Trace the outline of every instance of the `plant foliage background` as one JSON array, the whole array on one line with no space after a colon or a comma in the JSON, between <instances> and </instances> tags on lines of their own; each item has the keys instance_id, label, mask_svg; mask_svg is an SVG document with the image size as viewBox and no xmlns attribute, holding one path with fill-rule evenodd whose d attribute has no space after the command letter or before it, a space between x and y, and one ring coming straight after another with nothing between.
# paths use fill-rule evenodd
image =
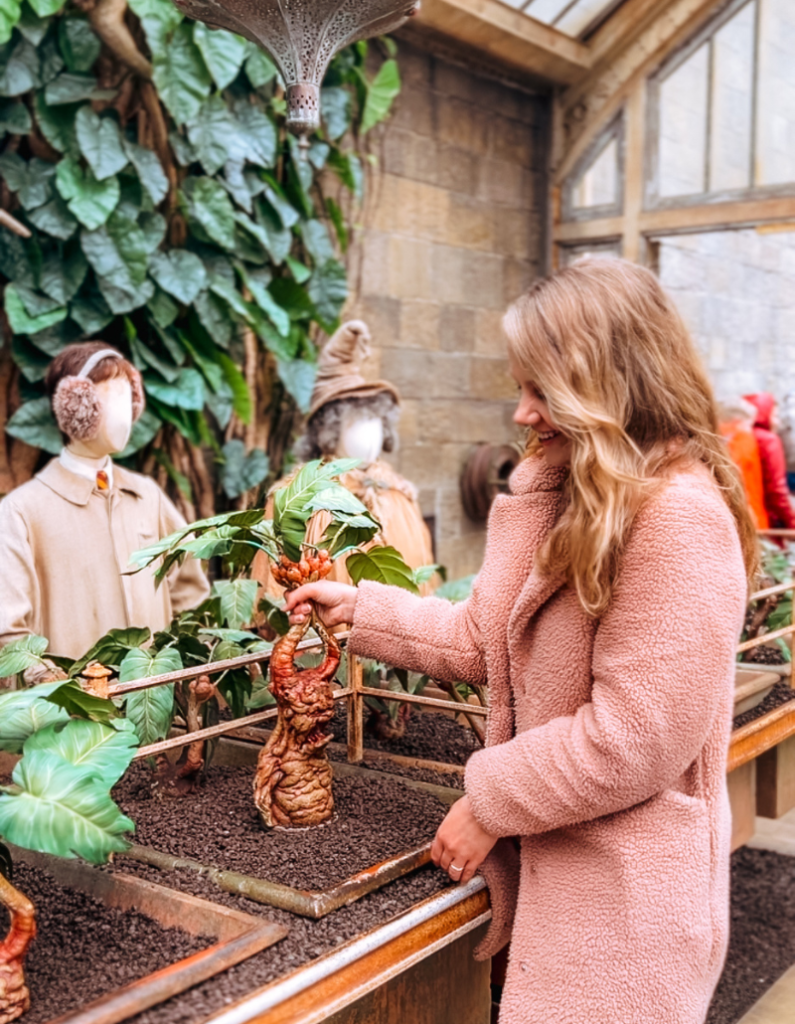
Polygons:
<instances>
[{"instance_id":1,"label":"plant foliage background","mask_svg":"<svg viewBox=\"0 0 795 1024\"><path fill-rule=\"evenodd\" d=\"M284 87L270 59L248 41L186 19L168 0L0 0L0 206L33 232L28 241L0 227L0 281L4 286L4 361L0 361L0 422L7 421L3 491L25 480L35 468L39 448L55 454L62 444L41 385L49 362L68 342L99 337L121 348L142 372L149 405L122 457L167 484L189 521L233 504L242 508L259 484L280 473L300 411L306 411L314 380L317 332L334 330L348 294L344 261L365 183L360 141L387 113L401 86L392 41L356 45L336 57L323 86L323 129L312 139L307 161L300 159L297 142L284 131Z\"/></svg>"}]
</instances>

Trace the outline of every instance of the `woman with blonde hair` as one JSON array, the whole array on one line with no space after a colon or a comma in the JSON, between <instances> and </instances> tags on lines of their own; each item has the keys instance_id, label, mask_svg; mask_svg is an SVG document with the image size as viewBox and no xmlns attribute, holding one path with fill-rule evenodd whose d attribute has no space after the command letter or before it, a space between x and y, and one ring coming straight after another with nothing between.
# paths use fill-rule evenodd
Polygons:
<instances>
[{"instance_id":1,"label":"woman with blonde hair","mask_svg":"<svg viewBox=\"0 0 795 1024\"><path fill-rule=\"evenodd\" d=\"M735 649L743 619L749 578L756 571L756 542L741 483L719 436L711 389L686 328L653 273L621 260L585 259L533 285L505 316L510 364L520 392L515 422L531 429L528 456L512 475L512 495L498 497L491 513L484 565L468 603L456 606L376 584L308 584L287 599L294 621L302 621L314 603L327 625L352 622L351 650L442 679L490 685L488 747L470 757L463 796L436 833L432 856L453 880L465 882L480 868L490 887L493 920L477 955L488 957L512 941L500 1022L510 1024L702 1024L721 969L727 945L730 820L725 773L732 714Z\"/></svg>"}]
</instances>

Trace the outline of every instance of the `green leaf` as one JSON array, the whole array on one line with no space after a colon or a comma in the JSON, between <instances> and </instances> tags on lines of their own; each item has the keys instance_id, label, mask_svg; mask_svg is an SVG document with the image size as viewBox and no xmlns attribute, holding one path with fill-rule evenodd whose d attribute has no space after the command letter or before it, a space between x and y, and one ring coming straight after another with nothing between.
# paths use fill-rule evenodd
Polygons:
<instances>
[{"instance_id":1,"label":"green leaf","mask_svg":"<svg viewBox=\"0 0 795 1024\"><path fill-rule=\"evenodd\" d=\"M37 685L23 690L7 691L0 692L0 748L10 753L20 753L26 740L37 731L57 722L66 722L69 716L61 709L43 699L62 683L57 682Z\"/></svg>"},{"instance_id":2,"label":"green leaf","mask_svg":"<svg viewBox=\"0 0 795 1024\"><path fill-rule=\"evenodd\" d=\"M15 286L18 295L22 302L27 313L31 317L37 317L54 311L59 305L59 303L35 290L24 285L19 284Z\"/></svg>"},{"instance_id":3,"label":"green leaf","mask_svg":"<svg viewBox=\"0 0 795 1024\"><path fill-rule=\"evenodd\" d=\"M68 312L65 308L57 308L35 317L28 316L18 290L21 286L10 284L6 286L4 298L4 308L13 332L20 334L34 334L65 319Z\"/></svg>"},{"instance_id":4,"label":"green leaf","mask_svg":"<svg viewBox=\"0 0 795 1024\"><path fill-rule=\"evenodd\" d=\"M104 225L119 202L120 190L118 179L114 177L98 182L90 170L83 170L77 162L68 156L57 165L56 178L56 185L60 194L67 202L69 210L85 228L93 230Z\"/></svg>"},{"instance_id":5,"label":"green leaf","mask_svg":"<svg viewBox=\"0 0 795 1024\"><path fill-rule=\"evenodd\" d=\"M329 260L315 269L307 287L308 295L314 304L318 314L322 321L327 324L332 324L337 320L348 297L347 276L345 268L342 264L335 260Z\"/></svg>"},{"instance_id":6,"label":"green leaf","mask_svg":"<svg viewBox=\"0 0 795 1024\"><path fill-rule=\"evenodd\" d=\"M320 220L313 219L302 223L301 230L306 248L316 265L320 266L335 258L335 252L326 226Z\"/></svg>"},{"instance_id":7,"label":"green leaf","mask_svg":"<svg viewBox=\"0 0 795 1024\"><path fill-rule=\"evenodd\" d=\"M193 305L202 325L216 344L227 349L232 338L232 322L222 301L214 294L208 291L202 291L194 300Z\"/></svg>"},{"instance_id":8,"label":"green leaf","mask_svg":"<svg viewBox=\"0 0 795 1024\"><path fill-rule=\"evenodd\" d=\"M150 51L154 54L168 46L173 33L183 20L183 14L168 0L128 0L128 5L141 22L145 31Z\"/></svg>"},{"instance_id":9,"label":"green leaf","mask_svg":"<svg viewBox=\"0 0 795 1024\"><path fill-rule=\"evenodd\" d=\"M40 59L40 79L43 86L47 85L56 78L65 66L57 45L56 34L52 33L44 38L42 43L38 48ZM23 33L31 43L40 33L42 25L47 27L51 19L47 19L33 23L29 21ZM20 22L20 30L22 30L22 22Z\"/></svg>"},{"instance_id":10,"label":"green leaf","mask_svg":"<svg viewBox=\"0 0 795 1024\"><path fill-rule=\"evenodd\" d=\"M354 153L344 153L333 149L328 158L328 164L335 172L344 185L361 201L363 193L363 173L360 161Z\"/></svg>"},{"instance_id":11,"label":"green leaf","mask_svg":"<svg viewBox=\"0 0 795 1024\"><path fill-rule=\"evenodd\" d=\"M63 72L45 86L44 99L48 105L53 106L76 103L88 100L109 100L114 98L116 94L114 90L104 90L97 88L96 79L92 76Z\"/></svg>"},{"instance_id":12,"label":"green leaf","mask_svg":"<svg viewBox=\"0 0 795 1024\"><path fill-rule=\"evenodd\" d=\"M321 112L327 135L333 141L337 141L343 136L350 126L351 122L351 96L348 90L339 86L325 88L321 89Z\"/></svg>"},{"instance_id":13,"label":"green leaf","mask_svg":"<svg viewBox=\"0 0 795 1024\"><path fill-rule=\"evenodd\" d=\"M0 157L0 174L5 180L10 190L17 193L22 206L27 210L33 209L46 203L52 197L52 180L55 174L55 166L37 158L32 159L29 163L23 160L15 153L7 152Z\"/></svg>"},{"instance_id":14,"label":"green leaf","mask_svg":"<svg viewBox=\"0 0 795 1024\"><path fill-rule=\"evenodd\" d=\"M247 454L245 444L240 439L232 439L225 444L223 449L224 463L221 474L221 484L228 498L233 499L260 484L267 476L270 468L267 454L260 449L255 449Z\"/></svg>"},{"instance_id":15,"label":"green leaf","mask_svg":"<svg viewBox=\"0 0 795 1024\"><path fill-rule=\"evenodd\" d=\"M9 643L0 649L0 679L20 674L30 667L43 663L43 656L47 649L49 643L47 638L31 634ZM0 707L2 707L2 695L0 695Z\"/></svg>"},{"instance_id":16,"label":"green leaf","mask_svg":"<svg viewBox=\"0 0 795 1024\"><path fill-rule=\"evenodd\" d=\"M151 256L164 240L167 225L165 218L160 214L156 212L145 212L138 215L138 224L144 235L147 252ZM131 214L131 218L135 215Z\"/></svg>"},{"instance_id":17,"label":"green leaf","mask_svg":"<svg viewBox=\"0 0 795 1024\"><path fill-rule=\"evenodd\" d=\"M39 58L35 47L27 39L21 38L15 43L11 41L0 47L0 96L11 97L21 95L40 85L40 69Z\"/></svg>"},{"instance_id":18,"label":"green leaf","mask_svg":"<svg viewBox=\"0 0 795 1024\"><path fill-rule=\"evenodd\" d=\"M243 64L248 47L246 40L227 31L209 29L204 23L198 22L194 26L193 38L219 90L223 90L234 80Z\"/></svg>"},{"instance_id":19,"label":"green leaf","mask_svg":"<svg viewBox=\"0 0 795 1024\"><path fill-rule=\"evenodd\" d=\"M4 0L0 7L0 45L8 43L11 37L12 33L20 18L21 12L21 6L19 0Z\"/></svg>"},{"instance_id":20,"label":"green leaf","mask_svg":"<svg viewBox=\"0 0 795 1024\"><path fill-rule=\"evenodd\" d=\"M82 153L92 170L97 181L103 181L117 174L128 164L129 160L123 148L118 125L111 115L100 118L89 106L83 106L78 110L75 121L75 127L78 143Z\"/></svg>"},{"instance_id":21,"label":"green leaf","mask_svg":"<svg viewBox=\"0 0 795 1024\"><path fill-rule=\"evenodd\" d=\"M151 631L146 627L125 627L111 630L97 641L79 660L73 663L69 671L72 676L80 674L90 661L97 661L107 667L118 669L125 656L129 651L144 646L151 638Z\"/></svg>"},{"instance_id":22,"label":"green leaf","mask_svg":"<svg viewBox=\"0 0 795 1024\"><path fill-rule=\"evenodd\" d=\"M100 290L111 311L117 314L127 313L145 304L154 295L154 285L145 280L148 261L148 250L145 235L135 222L118 212L110 217L107 224L96 231L91 232L83 231L81 237L82 248L95 272Z\"/></svg>"},{"instance_id":23,"label":"green leaf","mask_svg":"<svg viewBox=\"0 0 795 1024\"><path fill-rule=\"evenodd\" d=\"M23 335L19 334L12 337L11 350L14 361L21 371L24 379L32 383L37 383L45 378L51 359Z\"/></svg>"},{"instance_id":24,"label":"green leaf","mask_svg":"<svg viewBox=\"0 0 795 1024\"><path fill-rule=\"evenodd\" d=\"M202 411L204 404L204 381L198 370L191 368L186 368L181 370L176 382L172 384L157 380L149 375L144 376L146 391L164 404L187 410Z\"/></svg>"},{"instance_id":25,"label":"green leaf","mask_svg":"<svg viewBox=\"0 0 795 1024\"><path fill-rule=\"evenodd\" d=\"M190 216L200 224L210 238L224 248L234 252L235 246L235 235L234 231L235 221L234 210L228 195L219 183L208 177L193 177L184 181L182 193L186 202Z\"/></svg>"},{"instance_id":26,"label":"green leaf","mask_svg":"<svg viewBox=\"0 0 795 1024\"><path fill-rule=\"evenodd\" d=\"M174 383L179 375L179 368L173 364L162 359L139 339L130 320L125 317L125 326L127 331L128 341L136 368L141 371L149 367L155 370L169 383Z\"/></svg>"},{"instance_id":27,"label":"green leaf","mask_svg":"<svg viewBox=\"0 0 795 1024\"><path fill-rule=\"evenodd\" d=\"M262 596L258 605L258 610L264 613L268 624L281 636L285 635L288 631L290 627L289 618L280 605L278 605L266 596Z\"/></svg>"},{"instance_id":28,"label":"green leaf","mask_svg":"<svg viewBox=\"0 0 795 1024\"><path fill-rule=\"evenodd\" d=\"M35 98L36 118L40 129L47 142L56 150L70 156L78 157L79 151L75 128L76 107L49 107L42 94L38 93Z\"/></svg>"},{"instance_id":29,"label":"green leaf","mask_svg":"<svg viewBox=\"0 0 795 1024\"><path fill-rule=\"evenodd\" d=\"M150 274L162 289L173 296L185 306L192 303L206 284L206 274L204 266L199 257L189 251L180 249L172 249L168 253L158 252L152 256L149 270Z\"/></svg>"},{"instance_id":30,"label":"green leaf","mask_svg":"<svg viewBox=\"0 0 795 1024\"><path fill-rule=\"evenodd\" d=\"M241 130L245 146L244 155L249 162L265 167L272 167L276 161L278 150L278 131L273 121L260 107L241 99L235 105L235 111Z\"/></svg>"},{"instance_id":31,"label":"green leaf","mask_svg":"<svg viewBox=\"0 0 795 1024\"><path fill-rule=\"evenodd\" d=\"M135 828L133 822L121 813L94 769L88 766L73 766L51 750L36 749L25 755L13 771L13 782L22 789L20 793L0 795L0 832L10 842L21 847L68 858L79 856L93 863L103 863L111 853L124 851L129 846L122 834Z\"/></svg>"},{"instance_id":32,"label":"green leaf","mask_svg":"<svg viewBox=\"0 0 795 1024\"><path fill-rule=\"evenodd\" d=\"M242 136L239 125L230 112L222 95L216 93L204 102L196 117L188 123L188 137L197 157L208 175L215 175L228 160L244 160L250 149L250 140Z\"/></svg>"},{"instance_id":33,"label":"green leaf","mask_svg":"<svg viewBox=\"0 0 795 1024\"><path fill-rule=\"evenodd\" d=\"M141 745L145 746L167 737L174 708L174 684L165 684L129 694L126 700L126 715L133 724ZM167 647L154 655L147 649L131 650L121 663L119 679L121 683L144 679L180 670L183 666L179 652L172 647Z\"/></svg>"},{"instance_id":34,"label":"green leaf","mask_svg":"<svg viewBox=\"0 0 795 1024\"><path fill-rule=\"evenodd\" d=\"M375 126L386 118L396 97L400 93L401 85L400 76L397 62L391 59L384 62L373 81L368 85L367 94L359 130L361 135L365 134Z\"/></svg>"},{"instance_id":35,"label":"green leaf","mask_svg":"<svg viewBox=\"0 0 795 1024\"><path fill-rule=\"evenodd\" d=\"M211 79L200 52L192 37L192 26L182 22L176 27L166 47L153 50L153 81L160 99L179 126L196 118L203 101L210 92Z\"/></svg>"},{"instance_id":36,"label":"green leaf","mask_svg":"<svg viewBox=\"0 0 795 1024\"><path fill-rule=\"evenodd\" d=\"M288 256L285 261L297 284L303 284L308 280L311 275L311 270L295 258Z\"/></svg>"},{"instance_id":37,"label":"green leaf","mask_svg":"<svg viewBox=\"0 0 795 1024\"><path fill-rule=\"evenodd\" d=\"M241 266L241 272L245 282L253 298L259 307L268 317L283 337L288 337L290 333L290 318L286 311L282 309L274 299L268 289L271 276L268 271L258 270L248 270Z\"/></svg>"},{"instance_id":38,"label":"green leaf","mask_svg":"<svg viewBox=\"0 0 795 1024\"><path fill-rule=\"evenodd\" d=\"M23 441L35 448L40 448L52 454L59 454L63 446L63 440L52 414L50 402L47 396L26 402L13 415L5 426L6 433Z\"/></svg>"},{"instance_id":39,"label":"green leaf","mask_svg":"<svg viewBox=\"0 0 795 1024\"><path fill-rule=\"evenodd\" d=\"M292 320L311 319L314 315L315 310L305 288L299 286L296 281L283 277L274 279L270 287L271 294L280 307L286 310Z\"/></svg>"},{"instance_id":40,"label":"green leaf","mask_svg":"<svg viewBox=\"0 0 795 1024\"><path fill-rule=\"evenodd\" d=\"M343 254L347 252L349 241L349 233L342 210L335 200L328 196L325 201L328 214L334 226L340 247Z\"/></svg>"},{"instance_id":41,"label":"green leaf","mask_svg":"<svg viewBox=\"0 0 795 1024\"><path fill-rule=\"evenodd\" d=\"M92 290L77 297L70 306L70 317L80 325L86 335L92 335L100 331L113 320L113 314L101 294L97 291Z\"/></svg>"},{"instance_id":42,"label":"green leaf","mask_svg":"<svg viewBox=\"0 0 795 1024\"><path fill-rule=\"evenodd\" d=\"M270 174L265 174L264 178L267 184L264 193L271 206L278 216L284 228L292 228L300 219L300 215L287 198L281 187Z\"/></svg>"},{"instance_id":43,"label":"green leaf","mask_svg":"<svg viewBox=\"0 0 795 1024\"><path fill-rule=\"evenodd\" d=\"M304 414L308 413L317 373L317 366L302 359L295 359L286 361L277 359L277 366L280 379L288 392L294 399L299 408Z\"/></svg>"},{"instance_id":44,"label":"green leaf","mask_svg":"<svg viewBox=\"0 0 795 1024\"><path fill-rule=\"evenodd\" d=\"M241 422L247 424L251 422L252 410L252 400L245 378L232 359L223 352L217 352L217 360L222 369L224 377L232 392L232 398L234 410Z\"/></svg>"},{"instance_id":45,"label":"green leaf","mask_svg":"<svg viewBox=\"0 0 795 1024\"><path fill-rule=\"evenodd\" d=\"M127 139L123 139L124 151L129 161L135 169L141 182L155 205L161 203L168 193L168 180L157 155L152 151Z\"/></svg>"},{"instance_id":46,"label":"green leaf","mask_svg":"<svg viewBox=\"0 0 795 1024\"><path fill-rule=\"evenodd\" d=\"M39 350L52 359L62 351L66 346L79 340L81 333L78 325L69 319L30 337L31 343ZM22 336L16 336L15 341Z\"/></svg>"},{"instance_id":47,"label":"green leaf","mask_svg":"<svg viewBox=\"0 0 795 1024\"><path fill-rule=\"evenodd\" d=\"M76 680L72 679L64 682L45 699L66 711L69 715L99 723L107 724L118 716L118 712L113 701L101 698L82 689L81 685Z\"/></svg>"},{"instance_id":48,"label":"green leaf","mask_svg":"<svg viewBox=\"0 0 795 1024\"><path fill-rule=\"evenodd\" d=\"M39 47L46 35L51 21L51 17L40 18L33 10L29 4L23 4L21 14L17 27L21 34L34 46ZM12 7L16 0L9 0Z\"/></svg>"},{"instance_id":49,"label":"green leaf","mask_svg":"<svg viewBox=\"0 0 795 1024\"><path fill-rule=\"evenodd\" d=\"M239 629L251 622L259 588L259 581L250 579L238 579L230 581L216 581L213 585L212 594L220 598L223 618L227 626L232 629Z\"/></svg>"},{"instance_id":50,"label":"green leaf","mask_svg":"<svg viewBox=\"0 0 795 1024\"><path fill-rule=\"evenodd\" d=\"M94 770L108 790L117 783L129 766L138 745L136 735L129 720L120 720L113 726L80 718L72 720L64 725L52 725L34 734L26 745L26 756L33 750L49 750L63 758L66 762L77 767L87 767ZM111 707L115 711L112 702L106 701Z\"/></svg>"},{"instance_id":51,"label":"green leaf","mask_svg":"<svg viewBox=\"0 0 795 1024\"><path fill-rule=\"evenodd\" d=\"M60 49L69 71L75 73L89 72L99 56L101 49L101 43L86 19L75 17L64 17L58 20L58 35Z\"/></svg>"},{"instance_id":52,"label":"green leaf","mask_svg":"<svg viewBox=\"0 0 795 1024\"><path fill-rule=\"evenodd\" d=\"M245 72L255 90L267 85L277 76L278 70L268 55L251 42L249 55L245 63Z\"/></svg>"},{"instance_id":53,"label":"green leaf","mask_svg":"<svg viewBox=\"0 0 795 1024\"><path fill-rule=\"evenodd\" d=\"M412 571L412 577L415 583L419 586L430 581L437 573L444 578L446 574L444 566L437 564L424 565Z\"/></svg>"},{"instance_id":54,"label":"green leaf","mask_svg":"<svg viewBox=\"0 0 795 1024\"><path fill-rule=\"evenodd\" d=\"M402 588L414 593L418 593L418 589L412 575L412 571L397 550L392 547L374 547L366 553L356 551L349 555L346 562L346 569L355 585L365 579Z\"/></svg>"},{"instance_id":55,"label":"green leaf","mask_svg":"<svg viewBox=\"0 0 795 1024\"><path fill-rule=\"evenodd\" d=\"M61 240L67 240L73 235L78 225L77 221L62 198L58 195L51 202L28 212L28 219L41 231Z\"/></svg>"},{"instance_id":56,"label":"green leaf","mask_svg":"<svg viewBox=\"0 0 795 1024\"><path fill-rule=\"evenodd\" d=\"M151 313L157 326L165 330L173 323L179 313L179 308L175 302L161 289L157 289L154 296L148 301L147 306Z\"/></svg>"},{"instance_id":57,"label":"green leaf","mask_svg":"<svg viewBox=\"0 0 795 1024\"><path fill-rule=\"evenodd\" d=\"M53 15L59 12L63 6L63 0L28 0L31 7L40 18L45 18Z\"/></svg>"},{"instance_id":58,"label":"green leaf","mask_svg":"<svg viewBox=\"0 0 795 1024\"><path fill-rule=\"evenodd\" d=\"M0 136L5 132L16 135L24 135L29 134L32 128L32 121L29 113L24 103L5 100L0 102ZM2 20L2 13L0 13L0 24Z\"/></svg>"},{"instance_id":59,"label":"green leaf","mask_svg":"<svg viewBox=\"0 0 795 1024\"><path fill-rule=\"evenodd\" d=\"M52 249L43 257L40 275L40 285L42 290L59 304L65 305L75 296L86 275L88 266L81 249L74 244L65 248L61 251Z\"/></svg>"},{"instance_id":60,"label":"green leaf","mask_svg":"<svg viewBox=\"0 0 795 1024\"><path fill-rule=\"evenodd\" d=\"M308 159L310 163L318 172L323 170L326 164L331 148L328 143L315 140L310 146L308 153Z\"/></svg>"},{"instance_id":61,"label":"green leaf","mask_svg":"<svg viewBox=\"0 0 795 1024\"><path fill-rule=\"evenodd\" d=\"M245 704L246 709L250 711L259 710L276 705L276 699L270 691L268 678L264 676L258 676L253 682L251 695L246 699Z\"/></svg>"}]
</instances>

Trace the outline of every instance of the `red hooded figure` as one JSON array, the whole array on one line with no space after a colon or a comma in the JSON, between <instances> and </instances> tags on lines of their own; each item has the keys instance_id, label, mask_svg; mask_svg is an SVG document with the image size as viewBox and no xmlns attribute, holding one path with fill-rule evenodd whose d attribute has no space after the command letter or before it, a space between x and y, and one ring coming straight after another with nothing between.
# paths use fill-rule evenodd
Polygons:
<instances>
[{"instance_id":1,"label":"red hooded figure","mask_svg":"<svg viewBox=\"0 0 795 1024\"><path fill-rule=\"evenodd\" d=\"M765 506L769 516L771 527L778 528L795 529L795 517L790 500L786 474L786 459L782 441L773 428L773 419L777 404L775 398L769 392L743 396L756 407L757 413L754 425L754 434L757 440L763 473Z\"/></svg>"}]
</instances>

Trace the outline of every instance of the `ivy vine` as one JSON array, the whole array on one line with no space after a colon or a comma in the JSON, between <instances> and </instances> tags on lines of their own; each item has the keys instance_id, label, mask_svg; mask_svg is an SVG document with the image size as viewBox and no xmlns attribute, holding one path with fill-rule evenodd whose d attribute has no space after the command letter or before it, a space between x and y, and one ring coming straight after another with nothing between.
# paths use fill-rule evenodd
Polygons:
<instances>
[{"instance_id":1,"label":"ivy vine","mask_svg":"<svg viewBox=\"0 0 795 1024\"><path fill-rule=\"evenodd\" d=\"M157 471L189 512L211 514L279 472L298 410L306 412L315 376L317 330L333 331L349 292L344 261L364 183L361 137L386 117L401 84L392 41L352 46L334 58L322 90L323 125L302 159L296 140L285 131L284 83L267 55L240 37L190 21L166 0L1 0L0 16L0 206L32 233L28 240L0 227L0 283L4 284L5 330L18 371L20 404L4 427L9 435L48 452L59 452L62 443L41 384L49 363L64 345L97 336L121 348L142 372L148 403L122 458L147 471Z\"/></svg>"}]
</instances>

